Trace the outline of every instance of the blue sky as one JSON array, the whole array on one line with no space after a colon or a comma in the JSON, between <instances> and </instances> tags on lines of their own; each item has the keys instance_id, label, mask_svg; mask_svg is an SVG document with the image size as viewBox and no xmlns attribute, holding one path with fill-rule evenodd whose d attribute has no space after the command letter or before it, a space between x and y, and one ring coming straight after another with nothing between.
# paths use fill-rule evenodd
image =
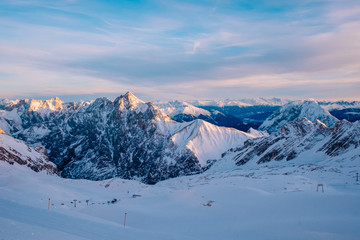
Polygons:
<instances>
[{"instance_id":1,"label":"blue sky","mask_svg":"<svg viewBox=\"0 0 360 240\"><path fill-rule=\"evenodd\" d=\"M59 1L21 0L0 0L0 98L44 98L59 96L66 100L90 99L101 96L113 98L129 90L146 100L193 99L236 99L256 97L279 97L329 99L359 99L360 81L360 2L356 0L281 0L239 1L223 0L180 1L170 0L140 1L87 1L75 0Z\"/></svg>"}]
</instances>

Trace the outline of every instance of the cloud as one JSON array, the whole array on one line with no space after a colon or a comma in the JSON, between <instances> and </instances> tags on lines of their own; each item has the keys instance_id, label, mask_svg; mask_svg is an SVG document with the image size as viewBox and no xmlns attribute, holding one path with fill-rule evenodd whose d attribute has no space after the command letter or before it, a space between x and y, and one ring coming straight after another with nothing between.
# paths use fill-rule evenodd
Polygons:
<instances>
[{"instance_id":1,"label":"cloud","mask_svg":"<svg viewBox=\"0 0 360 240\"><path fill-rule=\"evenodd\" d=\"M193 45L193 47L191 53L191 54L195 54L198 48L200 47L201 43L200 41L195 41Z\"/></svg>"},{"instance_id":2,"label":"cloud","mask_svg":"<svg viewBox=\"0 0 360 240\"><path fill-rule=\"evenodd\" d=\"M289 95L349 96L350 91L353 97L357 96L353 89L359 90L360 44L360 27L359 2L350 0L344 2L330 1L303 1L299 3L284 1L261 2L247 1L236 3L229 1L201 1L194 3L175 1L156 1L152 4L137 5L133 3L122 4L94 1L88 6L76 1L71 3L57 2L45 4L41 1L6 3L0 23L0 30L3 34L0 38L0 80L5 87L0 92L3 96L39 94L43 91L55 94L77 94L73 89L81 89L81 94L113 93L119 91L134 90L145 96L153 93L160 98L178 96L182 98L194 96L211 97L234 97L245 94L274 96ZM6 12L6 6L10 4L14 10ZM11 87L10 80L18 87Z\"/></svg>"}]
</instances>

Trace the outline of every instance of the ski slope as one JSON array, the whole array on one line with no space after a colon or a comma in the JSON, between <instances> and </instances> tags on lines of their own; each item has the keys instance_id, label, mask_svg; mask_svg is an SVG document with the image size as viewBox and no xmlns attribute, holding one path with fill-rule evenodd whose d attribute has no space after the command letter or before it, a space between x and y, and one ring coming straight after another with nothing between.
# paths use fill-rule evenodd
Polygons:
<instances>
[{"instance_id":1,"label":"ski slope","mask_svg":"<svg viewBox=\"0 0 360 240\"><path fill-rule=\"evenodd\" d=\"M226 171L214 171L199 175L183 177L167 180L151 186L132 180L112 179L104 181L72 180L42 173L36 173L23 166L0 162L0 240L18 239L41 240L55 239L80 240L89 239L93 240L106 239L154 239L158 240L185 239L308 239L359 239L360 210L359 206L360 194L360 185L356 184L354 176L356 169L350 170L345 173L328 169L301 171L303 167L294 167L289 163L280 168L276 167L264 167L257 169L238 169ZM324 184L324 193L315 191L318 183ZM124 216L127 212L126 228L124 226ZM48 210L48 198L51 198L50 210ZM77 199L77 206L70 202ZM110 203L114 198L118 200L114 203Z\"/></svg>"}]
</instances>

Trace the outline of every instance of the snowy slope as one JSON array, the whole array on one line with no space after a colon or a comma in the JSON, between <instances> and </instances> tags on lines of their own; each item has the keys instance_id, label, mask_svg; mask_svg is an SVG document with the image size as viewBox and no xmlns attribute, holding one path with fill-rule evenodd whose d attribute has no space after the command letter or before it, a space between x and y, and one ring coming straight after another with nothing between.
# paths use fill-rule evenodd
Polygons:
<instances>
[{"instance_id":1,"label":"snowy slope","mask_svg":"<svg viewBox=\"0 0 360 240\"><path fill-rule=\"evenodd\" d=\"M0 128L0 160L12 164L17 163L21 165L25 165L33 170L37 172L42 171L52 174L56 174L57 170L55 164L51 163L48 158L46 150L43 146L39 146L32 148L25 144L23 141L15 139L10 136L5 135L5 134Z\"/></svg>"},{"instance_id":2,"label":"snowy slope","mask_svg":"<svg viewBox=\"0 0 360 240\"><path fill-rule=\"evenodd\" d=\"M202 120L196 120L184 125L186 126L177 131L172 137L172 141L181 149L186 148L191 150L197 158L201 166L205 167L221 157L221 154L228 149L242 144L247 139L255 138L257 136L230 128L219 127Z\"/></svg>"},{"instance_id":3,"label":"snowy slope","mask_svg":"<svg viewBox=\"0 0 360 240\"><path fill-rule=\"evenodd\" d=\"M268 239L285 240L326 240L330 239L341 240L357 240L360 233L358 225L360 218L358 204L360 196L360 187L355 181L355 174L350 164L334 165L318 165L294 167L288 162L276 168L270 166L259 169L241 169L223 172L215 172L166 180L158 184L149 186L132 180L111 179L103 181L71 180L34 172L17 164L11 165L0 161L0 239L57 240L93 240L104 239L109 240L128 239L187 240L249 239L258 240ZM318 182L324 185L324 191L316 192ZM125 213L127 213L126 224L124 228ZM51 206L48 211L49 197ZM78 200L74 208L74 199Z\"/></svg>"},{"instance_id":4,"label":"snowy slope","mask_svg":"<svg viewBox=\"0 0 360 240\"><path fill-rule=\"evenodd\" d=\"M329 127L333 127L338 120L334 117L327 111L320 107L320 105L314 100L307 100L305 101L301 101L291 102L285 105L276 111L270 116L265 120L259 128L259 130L265 130L271 133L275 133L279 131L285 123L301 119L306 118L313 122L319 120L325 124Z\"/></svg>"}]
</instances>

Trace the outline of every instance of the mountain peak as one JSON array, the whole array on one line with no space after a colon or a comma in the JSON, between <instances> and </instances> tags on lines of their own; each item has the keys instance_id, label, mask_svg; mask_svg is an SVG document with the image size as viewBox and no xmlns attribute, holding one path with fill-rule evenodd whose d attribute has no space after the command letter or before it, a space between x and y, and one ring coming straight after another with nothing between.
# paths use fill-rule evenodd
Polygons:
<instances>
[{"instance_id":1,"label":"mountain peak","mask_svg":"<svg viewBox=\"0 0 360 240\"><path fill-rule=\"evenodd\" d=\"M133 97L135 97L132 92L128 91L127 91L124 96Z\"/></svg>"},{"instance_id":2,"label":"mountain peak","mask_svg":"<svg viewBox=\"0 0 360 240\"><path fill-rule=\"evenodd\" d=\"M123 95L120 96L120 98L123 98L127 100L131 103L141 102L145 102L141 100L135 96L132 92L129 91L127 92Z\"/></svg>"},{"instance_id":3,"label":"mountain peak","mask_svg":"<svg viewBox=\"0 0 360 240\"><path fill-rule=\"evenodd\" d=\"M63 101L61 101L58 97L54 98L56 99L52 98L49 100L38 100L32 99L30 102L29 110L27 111L32 112L41 111L47 109L53 111L58 111L62 109L63 109Z\"/></svg>"},{"instance_id":4,"label":"mountain peak","mask_svg":"<svg viewBox=\"0 0 360 240\"><path fill-rule=\"evenodd\" d=\"M130 102L143 102L143 103L145 102L136 97L133 93L129 92L124 93L126 94L120 96L119 98L123 98L129 101Z\"/></svg>"},{"instance_id":5,"label":"mountain peak","mask_svg":"<svg viewBox=\"0 0 360 240\"><path fill-rule=\"evenodd\" d=\"M120 96L113 101L118 104L119 104L119 110L129 109L133 109L132 110L138 107L139 106L144 106L145 104L145 102L139 99L130 92L128 92L125 94Z\"/></svg>"},{"instance_id":6,"label":"mountain peak","mask_svg":"<svg viewBox=\"0 0 360 240\"><path fill-rule=\"evenodd\" d=\"M338 120L334 117L327 111L322 108L315 100L309 100L301 101L297 101L291 102L283 106L279 109L275 111L272 115L267 118L259 128L261 130L266 130L271 133L277 132L281 130L282 126L288 122L299 120L306 118L312 122L316 122L316 120L319 120L327 126L331 127L335 125Z\"/></svg>"}]
</instances>

